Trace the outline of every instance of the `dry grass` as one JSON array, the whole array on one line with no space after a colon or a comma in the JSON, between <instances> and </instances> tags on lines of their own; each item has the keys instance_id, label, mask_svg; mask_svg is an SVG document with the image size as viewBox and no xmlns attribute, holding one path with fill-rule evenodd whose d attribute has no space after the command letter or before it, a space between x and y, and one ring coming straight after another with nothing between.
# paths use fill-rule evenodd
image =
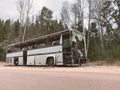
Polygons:
<instances>
[{"instance_id":1,"label":"dry grass","mask_svg":"<svg viewBox=\"0 0 120 90\"><path fill-rule=\"evenodd\" d=\"M89 65L92 66L120 66L120 61L118 60L117 60L113 62L109 62L104 60L105 61L97 60L99 61L90 62Z\"/></svg>"}]
</instances>

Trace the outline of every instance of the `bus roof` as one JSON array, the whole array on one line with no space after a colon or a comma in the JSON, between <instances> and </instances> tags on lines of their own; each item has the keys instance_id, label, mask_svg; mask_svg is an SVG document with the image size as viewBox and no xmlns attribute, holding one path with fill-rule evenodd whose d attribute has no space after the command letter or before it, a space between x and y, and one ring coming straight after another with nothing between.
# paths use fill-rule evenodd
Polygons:
<instances>
[{"instance_id":1,"label":"bus roof","mask_svg":"<svg viewBox=\"0 0 120 90\"><path fill-rule=\"evenodd\" d=\"M65 30L57 32L43 36L42 36L28 40L21 42L11 44L6 47L17 47L22 46L20 47L25 46L29 44L34 43L38 41L43 40L48 38L52 38L57 37L62 34L65 35L71 34L69 33L72 31L76 31L74 32L81 33L79 31L70 29L71 30L67 29L69 30Z\"/></svg>"},{"instance_id":2,"label":"bus roof","mask_svg":"<svg viewBox=\"0 0 120 90\"><path fill-rule=\"evenodd\" d=\"M72 30L63 30L65 31L61 31L50 34L43 36L42 36L35 38L24 41L16 43L11 44L6 47L15 47L22 46L32 43L36 42L40 40L44 40L44 39L52 37L50 38L55 37L56 37L62 34L67 34Z\"/></svg>"}]
</instances>

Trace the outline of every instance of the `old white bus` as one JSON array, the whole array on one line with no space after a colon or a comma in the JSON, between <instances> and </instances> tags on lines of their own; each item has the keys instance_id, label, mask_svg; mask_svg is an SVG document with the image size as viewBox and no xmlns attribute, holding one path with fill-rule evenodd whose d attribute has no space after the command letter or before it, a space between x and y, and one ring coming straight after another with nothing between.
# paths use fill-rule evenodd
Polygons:
<instances>
[{"instance_id":1,"label":"old white bus","mask_svg":"<svg viewBox=\"0 0 120 90\"><path fill-rule=\"evenodd\" d=\"M7 46L6 61L7 65L26 65L35 66L42 65L51 66L56 65L73 66L77 66L81 65L81 64L86 62L86 60L84 54L84 47L85 49L84 41L85 35L76 30L65 30L63 31L62 31L47 35L36 38L13 44Z\"/></svg>"}]
</instances>

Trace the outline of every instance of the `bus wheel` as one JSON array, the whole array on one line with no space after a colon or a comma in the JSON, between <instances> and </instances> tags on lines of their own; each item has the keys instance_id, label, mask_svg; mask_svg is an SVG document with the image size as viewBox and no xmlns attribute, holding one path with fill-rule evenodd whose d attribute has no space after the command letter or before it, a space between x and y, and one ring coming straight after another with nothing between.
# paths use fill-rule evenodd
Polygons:
<instances>
[{"instance_id":1,"label":"bus wheel","mask_svg":"<svg viewBox=\"0 0 120 90\"><path fill-rule=\"evenodd\" d=\"M50 57L52 58L48 58L47 61L47 65L49 66L53 66L54 64L54 58Z\"/></svg>"}]
</instances>

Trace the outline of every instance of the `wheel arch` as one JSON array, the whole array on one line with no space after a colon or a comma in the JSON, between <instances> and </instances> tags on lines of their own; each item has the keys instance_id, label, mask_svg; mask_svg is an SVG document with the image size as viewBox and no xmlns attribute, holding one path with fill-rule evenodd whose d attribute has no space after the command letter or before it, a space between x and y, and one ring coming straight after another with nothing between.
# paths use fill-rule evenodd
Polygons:
<instances>
[{"instance_id":1,"label":"wheel arch","mask_svg":"<svg viewBox=\"0 0 120 90\"><path fill-rule=\"evenodd\" d=\"M55 54L50 54L52 55L48 55L46 59L46 64L48 64L48 62L52 57L53 61L53 65L55 65L56 61L55 60Z\"/></svg>"},{"instance_id":2,"label":"wheel arch","mask_svg":"<svg viewBox=\"0 0 120 90\"><path fill-rule=\"evenodd\" d=\"M50 56L46 58L46 64L48 64L49 60L52 58L54 63L55 62L55 58L53 56ZM55 63L54 64L55 64Z\"/></svg>"}]
</instances>

